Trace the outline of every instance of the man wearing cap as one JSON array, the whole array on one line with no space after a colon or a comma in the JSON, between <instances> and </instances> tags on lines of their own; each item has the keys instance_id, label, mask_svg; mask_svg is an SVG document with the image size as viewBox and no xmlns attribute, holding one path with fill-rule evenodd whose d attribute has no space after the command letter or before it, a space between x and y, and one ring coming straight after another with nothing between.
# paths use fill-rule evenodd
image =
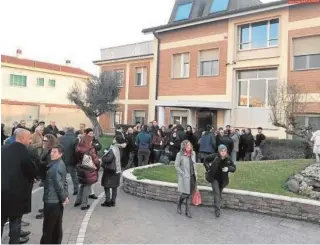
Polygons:
<instances>
[{"instance_id":1,"label":"man wearing cap","mask_svg":"<svg viewBox=\"0 0 320 245\"><path fill-rule=\"evenodd\" d=\"M221 144L218 148L218 153L211 154L206 157L204 161L204 166L206 169L206 180L211 183L213 193L215 214L217 218L220 217L221 201L221 197L223 189L229 184L229 172L236 172L236 167L231 159L228 154L228 150L226 146Z\"/></svg>"}]
</instances>

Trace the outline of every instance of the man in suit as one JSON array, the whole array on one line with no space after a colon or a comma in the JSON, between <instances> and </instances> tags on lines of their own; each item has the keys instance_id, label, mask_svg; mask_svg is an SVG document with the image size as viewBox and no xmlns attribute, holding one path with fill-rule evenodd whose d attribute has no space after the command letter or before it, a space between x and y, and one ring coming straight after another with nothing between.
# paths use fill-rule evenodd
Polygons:
<instances>
[{"instance_id":1,"label":"man in suit","mask_svg":"<svg viewBox=\"0 0 320 245\"><path fill-rule=\"evenodd\" d=\"M2 234L4 225L9 219L9 228L10 230L9 235L10 239L8 243L13 244L26 243L29 239L28 237L20 238L22 234L21 231L21 221L23 215L31 212L32 189L34 181L38 174L38 168L35 163L33 153L26 147L30 144L31 134L28 130L21 128L15 130L16 140L10 145L3 146L1 150L1 230L1 236ZM31 234L29 231L27 235Z\"/></svg>"}]
</instances>

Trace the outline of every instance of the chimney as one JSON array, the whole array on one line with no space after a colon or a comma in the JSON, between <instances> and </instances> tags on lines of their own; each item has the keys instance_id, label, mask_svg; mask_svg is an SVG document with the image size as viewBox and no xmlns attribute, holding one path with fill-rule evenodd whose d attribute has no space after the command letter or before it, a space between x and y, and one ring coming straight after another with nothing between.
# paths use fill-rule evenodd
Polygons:
<instances>
[{"instance_id":1,"label":"chimney","mask_svg":"<svg viewBox=\"0 0 320 245\"><path fill-rule=\"evenodd\" d=\"M68 66L71 66L71 60L65 60L65 64Z\"/></svg>"},{"instance_id":2,"label":"chimney","mask_svg":"<svg viewBox=\"0 0 320 245\"><path fill-rule=\"evenodd\" d=\"M16 52L16 57L19 58L22 56L22 50L21 49L17 49Z\"/></svg>"}]
</instances>

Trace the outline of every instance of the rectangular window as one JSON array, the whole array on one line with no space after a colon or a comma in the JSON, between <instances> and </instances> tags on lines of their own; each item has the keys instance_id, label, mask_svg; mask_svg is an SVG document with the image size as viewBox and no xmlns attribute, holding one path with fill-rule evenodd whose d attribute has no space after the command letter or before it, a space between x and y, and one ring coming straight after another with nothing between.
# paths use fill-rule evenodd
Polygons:
<instances>
[{"instance_id":1,"label":"rectangular window","mask_svg":"<svg viewBox=\"0 0 320 245\"><path fill-rule=\"evenodd\" d=\"M210 11L210 13L213 13L227 10L229 2L229 0L213 0Z\"/></svg>"},{"instance_id":2,"label":"rectangular window","mask_svg":"<svg viewBox=\"0 0 320 245\"><path fill-rule=\"evenodd\" d=\"M133 124L137 124L135 123L140 122L143 126L145 123L146 114L145 111L139 110L134 110L133 113Z\"/></svg>"},{"instance_id":3,"label":"rectangular window","mask_svg":"<svg viewBox=\"0 0 320 245\"><path fill-rule=\"evenodd\" d=\"M115 70L116 78L117 81L119 85L119 87L123 87L124 81L124 70Z\"/></svg>"},{"instance_id":4,"label":"rectangular window","mask_svg":"<svg viewBox=\"0 0 320 245\"><path fill-rule=\"evenodd\" d=\"M238 106L249 107L268 107L269 102L269 98L270 93L276 92L277 86L277 69L262 69L260 70L256 70L242 71L238 72Z\"/></svg>"},{"instance_id":5,"label":"rectangular window","mask_svg":"<svg viewBox=\"0 0 320 245\"><path fill-rule=\"evenodd\" d=\"M112 126L114 129L117 125L122 124L122 112L117 112L110 114L112 116L110 117L112 121Z\"/></svg>"},{"instance_id":6,"label":"rectangular window","mask_svg":"<svg viewBox=\"0 0 320 245\"><path fill-rule=\"evenodd\" d=\"M173 110L170 112L171 116L171 123L174 124L180 124L184 127L186 127L188 123L188 111L186 110Z\"/></svg>"},{"instance_id":7,"label":"rectangular window","mask_svg":"<svg viewBox=\"0 0 320 245\"><path fill-rule=\"evenodd\" d=\"M191 11L192 7L192 3L185 3L187 4L182 4L178 5L177 10L176 9L175 21L177 21L182 20L189 19L189 18Z\"/></svg>"},{"instance_id":8,"label":"rectangular window","mask_svg":"<svg viewBox=\"0 0 320 245\"><path fill-rule=\"evenodd\" d=\"M20 75L10 74L10 86L25 87L27 86L27 77L22 75Z\"/></svg>"},{"instance_id":9,"label":"rectangular window","mask_svg":"<svg viewBox=\"0 0 320 245\"><path fill-rule=\"evenodd\" d=\"M37 78L37 86L39 87L43 87L44 85L44 78Z\"/></svg>"},{"instance_id":10,"label":"rectangular window","mask_svg":"<svg viewBox=\"0 0 320 245\"><path fill-rule=\"evenodd\" d=\"M262 48L273 47L278 46L279 34L279 19L273 19L273 20L257 22L243 25L239 26L239 49L242 50L258 49Z\"/></svg>"},{"instance_id":11,"label":"rectangular window","mask_svg":"<svg viewBox=\"0 0 320 245\"><path fill-rule=\"evenodd\" d=\"M173 56L172 63L173 61L172 68L172 77L175 78L185 78L189 77L189 72L190 68L189 61L189 53L184 53L180 54L174 54Z\"/></svg>"},{"instance_id":12,"label":"rectangular window","mask_svg":"<svg viewBox=\"0 0 320 245\"><path fill-rule=\"evenodd\" d=\"M204 50L200 51L200 71L199 75L202 76L214 76L218 75L219 71L219 53L218 49L212 49L210 50Z\"/></svg>"},{"instance_id":13,"label":"rectangular window","mask_svg":"<svg viewBox=\"0 0 320 245\"><path fill-rule=\"evenodd\" d=\"M48 85L50 86L48 87L55 87L56 85L56 81L52 79L49 79Z\"/></svg>"},{"instance_id":14,"label":"rectangular window","mask_svg":"<svg viewBox=\"0 0 320 245\"><path fill-rule=\"evenodd\" d=\"M293 66L294 70L320 69L320 35L316 35L318 36L310 36L298 38L293 39Z\"/></svg>"},{"instance_id":15,"label":"rectangular window","mask_svg":"<svg viewBox=\"0 0 320 245\"><path fill-rule=\"evenodd\" d=\"M135 86L146 86L147 84L147 71L146 67L137 67L139 68L135 68Z\"/></svg>"}]
</instances>

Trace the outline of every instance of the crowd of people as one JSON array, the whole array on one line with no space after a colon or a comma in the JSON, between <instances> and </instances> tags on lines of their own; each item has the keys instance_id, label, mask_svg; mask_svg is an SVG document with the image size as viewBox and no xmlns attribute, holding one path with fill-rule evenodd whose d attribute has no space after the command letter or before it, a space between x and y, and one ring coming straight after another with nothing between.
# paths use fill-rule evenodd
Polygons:
<instances>
[{"instance_id":1,"label":"crowd of people","mask_svg":"<svg viewBox=\"0 0 320 245\"><path fill-rule=\"evenodd\" d=\"M260 127L257 128L258 134L254 137L251 132L250 128L239 130L227 125L225 129L221 127L216 130L211 125L207 125L206 130L197 130L188 124L185 129L179 124L159 127L156 120L146 125L142 125L138 122L134 127L129 127L125 132L121 126L116 130L116 134L122 137L122 142L128 144L122 151L121 163L123 168L130 168L134 166L142 166L147 164L165 161L169 162L175 160L177 154L181 148L181 143L185 140L189 140L196 154L196 161L204 163L204 159L207 155L218 152L218 147L221 143L227 147L228 153L234 162L241 160L247 161L256 160L261 160L262 156L260 146L261 142L266 139L265 135L261 132L264 130Z\"/></svg>"},{"instance_id":2,"label":"crowd of people","mask_svg":"<svg viewBox=\"0 0 320 245\"><path fill-rule=\"evenodd\" d=\"M209 124L205 131L197 131L189 125L185 129L180 125L171 125L159 128L156 120L146 126L138 123L133 127L129 127L125 133L121 126L117 128L112 144L100 158L98 154L102 147L100 143L95 137L92 129L81 123L80 128L77 132L71 126L60 131L53 120L46 126L44 122L34 121L32 128L27 128L24 120L14 123L11 136L2 139L2 186L2 208L1 221L2 231L5 224L9 219L10 236L10 243L24 243L28 241L30 232L21 230L21 226L29 226L28 222L21 221L23 216L31 211L31 194L34 183L39 181L39 185L44 187L43 198L43 207L35 218L43 220L43 233L40 244L56 244L62 242L62 225L63 209L69 202L68 185L66 175L70 174L73 185L73 193L76 197L74 206L86 211L90 207L89 199L97 199L92 187L99 179L99 168L103 169L101 183L105 191L105 201L100 205L107 208L116 206L117 190L120 185L121 172L126 169L155 162L174 161L179 179L178 190L182 193L179 197L177 210L180 214L182 203L186 199L186 216L191 217L188 200L196 188L196 169L193 165L197 162L203 162L206 168L208 181L212 183L217 218L220 214L220 198L222 190L228 183L228 172L235 172L235 162L240 159L248 160L259 159L260 150L259 145L265 138L260 127L255 140L248 128L241 133L233 127L219 128L216 132ZM4 132L2 124L2 137ZM225 167L212 167L216 165Z\"/></svg>"}]
</instances>

